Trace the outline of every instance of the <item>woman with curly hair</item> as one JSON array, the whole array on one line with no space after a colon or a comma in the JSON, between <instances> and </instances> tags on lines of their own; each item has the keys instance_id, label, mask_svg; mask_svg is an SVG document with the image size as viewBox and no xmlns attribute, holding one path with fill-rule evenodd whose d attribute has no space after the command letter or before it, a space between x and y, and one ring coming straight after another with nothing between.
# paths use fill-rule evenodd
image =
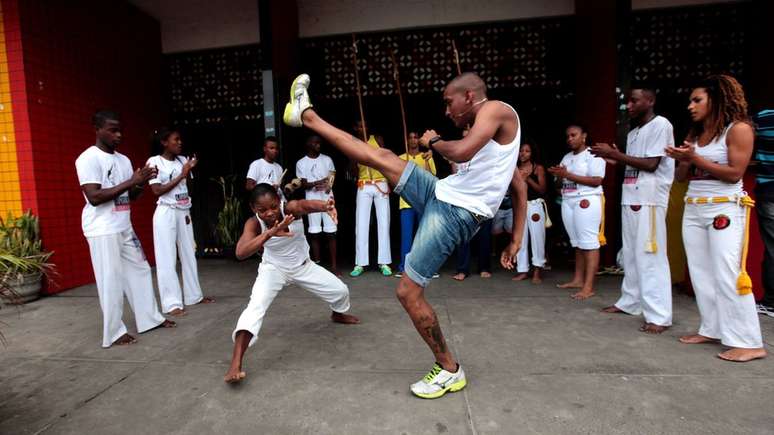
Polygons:
<instances>
[{"instance_id":1,"label":"woman with curly hair","mask_svg":"<svg viewBox=\"0 0 774 435\"><path fill-rule=\"evenodd\" d=\"M715 75L707 78L692 91L688 108L693 124L687 138L681 147L667 147L666 154L678 161L676 176L677 181L689 180L682 230L690 274L702 322L697 334L681 337L680 341L686 344L719 343L730 348L716 355L726 361L744 362L766 357L749 276L745 272L750 210L754 203L743 189L742 179L750 160L753 148L754 132L747 113L747 105L741 85L732 77L725 75Z\"/></svg>"}]
</instances>

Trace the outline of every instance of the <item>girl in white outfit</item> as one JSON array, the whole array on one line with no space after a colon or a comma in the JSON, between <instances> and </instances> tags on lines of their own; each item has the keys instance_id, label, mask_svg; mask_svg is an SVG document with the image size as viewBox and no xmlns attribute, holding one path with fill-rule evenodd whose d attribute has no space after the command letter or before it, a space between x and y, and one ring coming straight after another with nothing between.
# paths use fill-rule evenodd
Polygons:
<instances>
[{"instance_id":1,"label":"girl in white outfit","mask_svg":"<svg viewBox=\"0 0 774 435\"><path fill-rule=\"evenodd\" d=\"M191 169L197 165L196 156L190 159L180 155L182 151L182 142L179 132L163 127L154 132L153 146L161 153L148 159L147 164L158 169L158 175L149 181L153 193L159 197L153 219L154 248L156 261L156 269L160 298L163 312L176 316L186 315L184 306L202 303L211 303L215 300L203 296L198 276L192 220L190 216L191 200L188 193L187 182ZM178 255L182 266L183 288L179 283L176 266Z\"/></svg>"},{"instance_id":2,"label":"girl in white outfit","mask_svg":"<svg viewBox=\"0 0 774 435\"><path fill-rule=\"evenodd\" d=\"M547 191L547 186L544 167L534 162L532 144L525 142L520 148L518 165L519 173L527 184L528 190L527 198L528 202L526 227L520 249L517 255L517 275L512 278L517 281L526 279L530 266L529 252L532 251L531 264L533 268L532 283L542 283L541 272L546 263L545 254L546 226L547 207L543 197Z\"/></svg>"},{"instance_id":3,"label":"girl in white outfit","mask_svg":"<svg viewBox=\"0 0 774 435\"><path fill-rule=\"evenodd\" d=\"M326 201L318 200L298 200L285 203L272 185L262 183L256 185L251 193L250 206L255 215L248 219L236 247L237 258L245 259L261 250L263 254L249 303L240 316L232 335L234 346L231 365L224 378L227 383L239 382L246 376L241 366L245 351L256 342L265 315L272 302L284 287L294 284L314 294L326 302L332 311L331 320L336 323L357 324L360 319L347 313L351 307L348 288L341 280L324 268L311 261L301 215L319 212L327 213L337 224L335 204L332 198Z\"/></svg>"},{"instance_id":4,"label":"girl in white outfit","mask_svg":"<svg viewBox=\"0 0 774 435\"><path fill-rule=\"evenodd\" d=\"M667 147L667 154L679 162L675 177L679 181L689 180L682 230L689 270L701 318L701 323L697 334L681 337L680 341L685 344L720 343L730 348L716 355L721 359L738 362L746 362L766 356L750 280L745 268L749 227L749 215L754 204L743 189L742 179L749 163L753 149L754 132L747 115L747 105L742 87L733 77L717 74L708 78L692 92L688 108L693 124L686 141L679 147Z\"/></svg>"},{"instance_id":5,"label":"girl in white outfit","mask_svg":"<svg viewBox=\"0 0 774 435\"><path fill-rule=\"evenodd\" d=\"M603 190L602 186L606 164L605 160L593 156L587 148L587 132L582 126L572 125L566 129L566 141L571 150L562 160L559 166L554 166L547 170L561 181L562 205L562 218L572 246L576 249L574 278L571 282L559 285L560 288L580 288L581 290L571 296L575 299L586 299L594 295L594 282L599 263L600 227L603 212L602 205Z\"/></svg>"}]
</instances>

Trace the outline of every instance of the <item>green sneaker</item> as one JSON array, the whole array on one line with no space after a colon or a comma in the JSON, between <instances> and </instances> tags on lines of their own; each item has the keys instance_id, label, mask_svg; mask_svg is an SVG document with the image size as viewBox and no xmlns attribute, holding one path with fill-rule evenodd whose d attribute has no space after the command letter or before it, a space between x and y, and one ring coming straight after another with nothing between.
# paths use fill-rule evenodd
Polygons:
<instances>
[{"instance_id":1,"label":"green sneaker","mask_svg":"<svg viewBox=\"0 0 774 435\"><path fill-rule=\"evenodd\" d=\"M384 265L380 265L379 268L381 272L384 276L392 276L393 273L391 267L390 269L389 265L383 264Z\"/></svg>"},{"instance_id":2,"label":"green sneaker","mask_svg":"<svg viewBox=\"0 0 774 435\"><path fill-rule=\"evenodd\" d=\"M364 268L361 266L355 266L355 268L350 272L350 276L353 277L357 277L361 275L364 271Z\"/></svg>"},{"instance_id":3,"label":"green sneaker","mask_svg":"<svg viewBox=\"0 0 774 435\"><path fill-rule=\"evenodd\" d=\"M467 385L465 373L460 365L456 373L452 373L445 370L436 362L430 372L421 380L411 385L410 388L413 394L421 398L429 399L433 399L441 397L447 392L456 392L461 390Z\"/></svg>"},{"instance_id":4,"label":"green sneaker","mask_svg":"<svg viewBox=\"0 0 774 435\"><path fill-rule=\"evenodd\" d=\"M290 91L290 100L287 104L283 116L283 122L287 125L293 127L299 127L303 126L302 115L305 110L312 107L307 90L310 82L310 77L306 74L300 74L292 83Z\"/></svg>"}]
</instances>

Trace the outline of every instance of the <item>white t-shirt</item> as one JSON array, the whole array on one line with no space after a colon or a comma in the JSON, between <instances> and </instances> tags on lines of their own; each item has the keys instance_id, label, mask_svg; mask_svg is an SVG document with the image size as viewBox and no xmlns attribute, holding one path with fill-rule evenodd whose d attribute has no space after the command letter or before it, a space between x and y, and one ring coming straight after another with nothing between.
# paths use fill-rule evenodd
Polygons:
<instances>
[{"instance_id":1,"label":"white t-shirt","mask_svg":"<svg viewBox=\"0 0 774 435\"><path fill-rule=\"evenodd\" d=\"M75 165L80 185L93 184L98 184L103 188L110 188L120 184L131 178L133 174L132 164L126 156L117 152L109 153L103 151L94 145L82 152L76 160ZM114 199L96 206L90 204L84 192L86 203L82 212L82 229L85 237L95 237L116 234L131 229L130 210L130 200L128 190Z\"/></svg>"},{"instance_id":2,"label":"white t-shirt","mask_svg":"<svg viewBox=\"0 0 774 435\"><path fill-rule=\"evenodd\" d=\"M321 154L316 158L312 158L306 156L299 160L296 165L296 177L305 179L309 182L317 181L327 177L336 171L332 160L328 155ZM326 192L323 190L307 189L305 193L305 198L311 200L327 200L333 196L332 192Z\"/></svg>"},{"instance_id":3,"label":"white t-shirt","mask_svg":"<svg viewBox=\"0 0 774 435\"><path fill-rule=\"evenodd\" d=\"M457 169L455 173L437 182L435 189L436 199L463 208L473 213L491 218L495 215L504 196L510 186L517 163L521 131L520 123L512 143L500 144L491 138L469 161L456 164ZM501 102L512 110L518 119L515 109L509 105Z\"/></svg>"},{"instance_id":4,"label":"white t-shirt","mask_svg":"<svg viewBox=\"0 0 774 435\"><path fill-rule=\"evenodd\" d=\"M262 183L279 185L283 170L283 169L277 162L271 163L262 158L252 162L249 167L247 175L247 178L254 180L258 184Z\"/></svg>"},{"instance_id":5,"label":"white t-shirt","mask_svg":"<svg viewBox=\"0 0 774 435\"><path fill-rule=\"evenodd\" d=\"M673 127L667 119L661 116L657 116L644 125L633 129L628 133L626 153L634 157L662 157L655 172L642 171L627 165L623 181L621 205L643 205L663 207L667 207L671 186L674 176L675 163L673 159L666 156L664 151L665 147L674 145Z\"/></svg>"},{"instance_id":6,"label":"white t-shirt","mask_svg":"<svg viewBox=\"0 0 774 435\"><path fill-rule=\"evenodd\" d=\"M566 167L568 172L575 175L587 177L599 177L603 178L605 174L606 163L604 159L593 156L588 148L577 154L570 152L565 155L560 164ZM574 197L590 195L599 195L603 193L602 186L593 187L576 183L567 179L563 179L561 191L563 197Z\"/></svg>"},{"instance_id":7,"label":"white t-shirt","mask_svg":"<svg viewBox=\"0 0 774 435\"><path fill-rule=\"evenodd\" d=\"M183 165L188 159L183 156L177 156L175 160L171 161L166 159L159 154L148 159L146 165L155 166L158 170L157 177L149 180L148 184L158 184L165 185L182 173ZM164 205L180 209L190 209L192 205L188 192L187 185L187 180L183 179L173 188L164 195L159 196L156 204Z\"/></svg>"}]
</instances>

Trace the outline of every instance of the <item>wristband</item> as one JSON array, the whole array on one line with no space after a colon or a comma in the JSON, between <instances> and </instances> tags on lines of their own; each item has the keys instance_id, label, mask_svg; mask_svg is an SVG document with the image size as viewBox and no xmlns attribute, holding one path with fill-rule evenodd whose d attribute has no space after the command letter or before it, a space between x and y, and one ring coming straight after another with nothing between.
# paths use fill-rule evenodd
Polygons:
<instances>
[{"instance_id":1,"label":"wristband","mask_svg":"<svg viewBox=\"0 0 774 435\"><path fill-rule=\"evenodd\" d=\"M428 147L431 147L436 143L442 140L442 139L440 135L437 135L429 140L428 143Z\"/></svg>"}]
</instances>

